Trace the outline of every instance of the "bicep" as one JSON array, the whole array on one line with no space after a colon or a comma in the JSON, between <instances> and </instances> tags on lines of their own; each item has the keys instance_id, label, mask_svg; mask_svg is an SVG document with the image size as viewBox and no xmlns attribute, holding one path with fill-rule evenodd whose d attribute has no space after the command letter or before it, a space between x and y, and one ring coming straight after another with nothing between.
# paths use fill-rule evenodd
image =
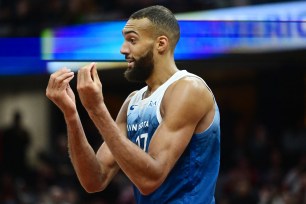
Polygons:
<instances>
[{"instance_id":1,"label":"bicep","mask_svg":"<svg viewBox=\"0 0 306 204\"><path fill-rule=\"evenodd\" d=\"M187 81L176 85L175 88L169 90L165 95L162 104L164 110L163 119L156 131L151 141L149 148L149 154L159 162L166 176L175 164L186 148L190 141L200 120L202 119L213 106L213 100L210 93L209 94L203 85L191 84ZM204 104L203 101L207 101Z\"/></svg>"}]
</instances>

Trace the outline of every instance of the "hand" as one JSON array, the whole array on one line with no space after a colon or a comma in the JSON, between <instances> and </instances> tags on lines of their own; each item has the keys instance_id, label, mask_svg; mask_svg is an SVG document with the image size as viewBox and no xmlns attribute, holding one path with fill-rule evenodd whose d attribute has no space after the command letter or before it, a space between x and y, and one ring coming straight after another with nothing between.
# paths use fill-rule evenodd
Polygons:
<instances>
[{"instance_id":1,"label":"hand","mask_svg":"<svg viewBox=\"0 0 306 204\"><path fill-rule=\"evenodd\" d=\"M74 77L74 73L69 70L71 69L63 68L62 68L51 75L48 84L46 91L46 96L58 106L64 114L74 113L76 110L75 96L69 84L69 83Z\"/></svg>"},{"instance_id":2,"label":"hand","mask_svg":"<svg viewBox=\"0 0 306 204\"><path fill-rule=\"evenodd\" d=\"M96 63L92 63L79 69L78 74L77 88L79 95L81 101L86 110L90 112L95 112L102 103L104 103L104 100L102 92L102 84L100 80L97 72Z\"/></svg>"}]
</instances>

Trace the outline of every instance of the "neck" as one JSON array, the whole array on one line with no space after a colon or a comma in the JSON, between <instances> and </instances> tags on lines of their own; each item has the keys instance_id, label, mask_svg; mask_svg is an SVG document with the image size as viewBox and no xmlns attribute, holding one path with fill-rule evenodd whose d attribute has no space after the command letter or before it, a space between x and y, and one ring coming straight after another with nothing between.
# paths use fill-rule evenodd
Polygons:
<instances>
[{"instance_id":1,"label":"neck","mask_svg":"<svg viewBox=\"0 0 306 204\"><path fill-rule=\"evenodd\" d=\"M174 74L178 71L179 71L175 64L174 60L167 60L163 59L165 60L157 60L162 63L158 64L156 64L152 73L148 80L147 79L146 83L148 86L148 90L146 95L148 96L147 94L151 95L156 89L164 83Z\"/></svg>"}]
</instances>

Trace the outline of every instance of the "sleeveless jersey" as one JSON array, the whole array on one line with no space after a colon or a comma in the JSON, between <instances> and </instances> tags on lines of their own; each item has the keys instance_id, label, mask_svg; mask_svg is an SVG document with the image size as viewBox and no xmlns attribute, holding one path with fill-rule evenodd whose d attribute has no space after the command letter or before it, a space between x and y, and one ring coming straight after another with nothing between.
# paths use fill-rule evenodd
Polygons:
<instances>
[{"instance_id":1,"label":"sleeveless jersey","mask_svg":"<svg viewBox=\"0 0 306 204\"><path fill-rule=\"evenodd\" d=\"M135 198L138 204L215 204L214 196L215 188L219 170L220 162L220 119L218 106L215 101L215 113L213 121L205 131L193 135L190 142L184 152L159 188L149 195L142 195L137 188L133 185ZM203 79L184 70L177 72L162 85L150 96L144 99L143 96L147 88L147 86L136 92L136 94L132 97L128 107L127 116L127 129L129 139L145 151L148 152L148 148L153 135L162 120L160 112L160 105L165 92L172 83L184 77L197 77L201 79L206 86L207 86Z\"/></svg>"}]
</instances>

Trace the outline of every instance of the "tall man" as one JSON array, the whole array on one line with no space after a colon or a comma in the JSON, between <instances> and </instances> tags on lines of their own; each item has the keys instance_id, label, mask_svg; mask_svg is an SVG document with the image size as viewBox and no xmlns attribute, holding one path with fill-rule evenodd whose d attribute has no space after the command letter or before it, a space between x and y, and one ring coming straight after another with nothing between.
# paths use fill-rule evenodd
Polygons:
<instances>
[{"instance_id":1,"label":"tall man","mask_svg":"<svg viewBox=\"0 0 306 204\"><path fill-rule=\"evenodd\" d=\"M86 139L75 103L75 96L69 85L74 76L73 72L66 68L61 69L51 75L47 89L46 94L63 112L67 126L69 147L71 160L82 186L89 192L102 191L116 174L120 168L134 184L134 192L137 203L142 204L159 203L193 203L210 204L215 203L214 193L220 162L220 124L219 111L214 96L202 78L183 70L178 70L174 60L174 50L180 36L180 30L179 25L172 12L162 6L151 6L138 11L131 15L122 31L124 42L120 51L124 55L128 63L125 73L126 80L146 82L147 86L130 94L123 104L114 122L104 102L101 82L94 62L78 70L77 85L77 90L82 103L103 138L104 142L96 153L93 150Z\"/></svg>"}]
</instances>

